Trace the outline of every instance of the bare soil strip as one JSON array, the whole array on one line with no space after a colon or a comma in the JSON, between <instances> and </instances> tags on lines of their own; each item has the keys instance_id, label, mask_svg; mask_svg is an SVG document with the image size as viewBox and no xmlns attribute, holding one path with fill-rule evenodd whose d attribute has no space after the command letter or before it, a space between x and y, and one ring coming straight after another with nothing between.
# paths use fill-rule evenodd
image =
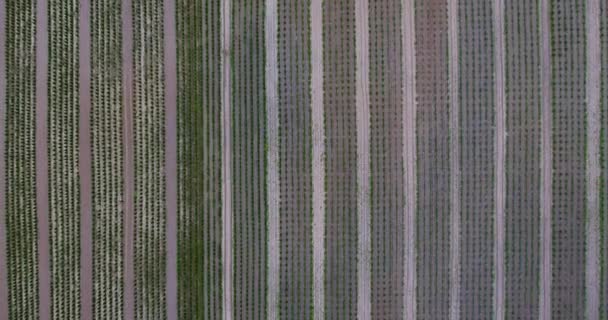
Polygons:
<instances>
[{"instance_id":1,"label":"bare soil strip","mask_svg":"<svg viewBox=\"0 0 608 320\"><path fill-rule=\"evenodd\" d=\"M325 300L325 289L324 285L325 271L325 177L325 137L323 95L323 21L322 0L311 0L311 67L311 80L312 136L313 141L312 150L312 175L313 193L312 197L313 209L313 305L313 320L324 320Z\"/></svg>"},{"instance_id":2,"label":"bare soil strip","mask_svg":"<svg viewBox=\"0 0 608 320\"><path fill-rule=\"evenodd\" d=\"M134 297L134 190L135 183L134 168L134 143L133 120L133 59L132 55L133 51L133 31L132 0L126 0L122 2L122 61L123 115L123 168L124 172L123 199L123 219L124 263L123 279L124 283L123 304L125 319L134 319L135 302Z\"/></svg>"},{"instance_id":3,"label":"bare soil strip","mask_svg":"<svg viewBox=\"0 0 608 320\"><path fill-rule=\"evenodd\" d=\"M586 8L587 60L586 86L587 118L587 168L586 172L587 192L587 214L586 243L587 247L586 254L586 319L593 320L599 319L600 291L600 241L599 226L600 222L599 215L600 211L599 194L600 168L600 131L601 127L600 108L600 79L601 63L600 40L600 13L599 0L587 0Z\"/></svg>"},{"instance_id":4,"label":"bare soil strip","mask_svg":"<svg viewBox=\"0 0 608 320\"><path fill-rule=\"evenodd\" d=\"M50 246L49 206L48 165L48 92L47 88L48 42L48 13L47 0L38 0L36 10L36 126L35 132L36 142L36 200L38 231L38 242L39 302L39 316L41 320L50 319L51 290L50 285Z\"/></svg>"},{"instance_id":5,"label":"bare soil strip","mask_svg":"<svg viewBox=\"0 0 608 320\"><path fill-rule=\"evenodd\" d=\"M403 0L402 5L402 47L403 104L403 155L404 163L405 205L404 242L405 247L404 262L405 267L404 274L404 319L411 320L416 319L416 264L415 223L416 201L416 118L415 83L415 37L414 0Z\"/></svg>"},{"instance_id":6,"label":"bare soil strip","mask_svg":"<svg viewBox=\"0 0 608 320\"><path fill-rule=\"evenodd\" d=\"M450 118L449 122L450 132L450 170L451 174L450 191L450 209L451 213L450 244L450 320L458 320L460 317L460 151L459 98L458 94L459 90L459 63L458 14L458 0L448 0L448 44L449 66L449 76Z\"/></svg>"},{"instance_id":7,"label":"bare soil strip","mask_svg":"<svg viewBox=\"0 0 608 320\"><path fill-rule=\"evenodd\" d=\"M90 20L89 16L90 10L90 0L81 0L79 8L79 100L80 105L79 124L79 165L80 187L80 208L81 212L80 229L80 301L80 310L82 319L93 319L93 235L92 188L92 154L90 121L91 117L91 53Z\"/></svg>"},{"instance_id":8,"label":"bare soil strip","mask_svg":"<svg viewBox=\"0 0 608 320\"><path fill-rule=\"evenodd\" d=\"M221 8L221 20L222 28L221 45L222 51L221 55L222 73L222 175L222 215L223 235L222 239L223 285L223 320L232 320L232 316L233 312L232 307L232 286L232 216L232 173L231 162L232 154L231 121L230 94L231 90L230 85L231 65L230 61L231 25L230 12L232 7L231 0L225 0Z\"/></svg>"},{"instance_id":9,"label":"bare soil strip","mask_svg":"<svg viewBox=\"0 0 608 320\"><path fill-rule=\"evenodd\" d=\"M505 207L505 151L506 123L505 119L504 62L505 43L504 36L504 0L495 0L494 5L495 69L495 101L496 115L495 180L495 201L496 211L494 237L495 235L494 246L494 282L494 310L496 319L504 319L504 299L505 269L504 271L505 219L504 213Z\"/></svg>"},{"instance_id":10,"label":"bare soil strip","mask_svg":"<svg viewBox=\"0 0 608 320\"><path fill-rule=\"evenodd\" d=\"M370 123L369 104L369 43L368 39L369 31L369 21L368 0L357 0L355 4L356 46L356 112L357 134L357 178L358 246L358 269L358 300L357 305L358 319L365 320L371 318L370 291L370 267L371 249L370 226L370 182L369 127Z\"/></svg>"},{"instance_id":11,"label":"bare soil strip","mask_svg":"<svg viewBox=\"0 0 608 320\"><path fill-rule=\"evenodd\" d=\"M5 163L5 132L6 110L6 81L5 72L6 68L5 61L5 47L6 39L5 26L6 2L0 3L0 320L8 320L8 293L7 270L6 239L6 201L5 192L6 188Z\"/></svg>"},{"instance_id":12,"label":"bare soil strip","mask_svg":"<svg viewBox=\"0 0 608 320\"><path fill-rule=\"evenodd\" d=\"M177 52L176 19L175 0L164 0L164 55L165 89L165 148L166 210L166 238L167 270L166 278L167 320L177 320L178 311L177 306L177 217L178 213L177 202L177 143Z\"/></svg>"},{"instance_id":13,"label":"bare soil strip","mask_svg":"<svg viewBox=\"0 0 608 320\"><path fill-rule=\"evenodd\" d=\"M265 40L266 44L266 90L268 143L267 191L268 203L268 287L267 315L269 320L279 320L279 295L280 255L279 230L280 218L279 213L280 197L279 174L279 117L277 88L278 84L277 47L277 30L278 24L276 0L266 0Z\"/></svg>"},{"instance_id":14,"label":"bare soil strip","mask_svg":"<svg viewBox=\"0 0 608 320\"><path fill-rule=\"evenodd\" d=\"M540 5L540 9L541 65L541 158L541 190L540 194L541 234L541 257L540 280L540 297L539 302L540 306L539 317L542 320L547 320L551 319L551 304L552 240L552 219L551 215L552 205L552 177L553 173L552 126L552 94L551 81L552 77L551 56L551 37L550 32L551 28L549 0L541 0Z\"/></svg>"}]
</instances>

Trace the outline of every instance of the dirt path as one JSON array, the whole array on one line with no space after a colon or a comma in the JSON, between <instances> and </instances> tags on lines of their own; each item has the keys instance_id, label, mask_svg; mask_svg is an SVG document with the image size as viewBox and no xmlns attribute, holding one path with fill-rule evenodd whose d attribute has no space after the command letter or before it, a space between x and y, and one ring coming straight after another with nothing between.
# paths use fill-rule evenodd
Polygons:
<instances>
[{"instance_id":1,"label":"dirt path","mask_svg":"<svg viewBox=\"0 0 608 320\"><path fill-rule=\"evenodd\" d=\"M405 265L404 272L404 319L411 320L416 319L416 279L415 224L416 200L416 122L415 81L415 37L414 0L404 0L402 8L402 44L403 48L402 59L404 95L403 100L403 145L405 196L406 200L405 205L404 237L405 249L404 261Z\"/></svg>"},{"instance_id":2,"label":"dirt path","mask_svg":"<svg viewBox=\"0 0 608 320\"><path fill-rule=\"evenodd\" d=\"M38 254L39 316L41 320L50 319L51 288L50 277L50 238L48 168L48 94L47 86L48 72L46 67L37 67L36 72L36 127L35 131L36 143L36 201L38 228ZM36 66L47 66L48 62L48 13L47 0L38 0L36 10Z\"/></svg>"},{"instance_id":3,"label":"dirt path","mask_svg":"<svg viewBox=\"0 0 608 320\"><path fill-rule=\"evenodd\" d=\"M551 227L552 219L551 215L552 205L552 168L553 164L552 135L552 91L551 87L552 71L551 64L550 13L549 0L542 0L540 4L541 70L541 155L541 188L540 197L541 231L541 258L540 281L540 297L539 302L540 306L539 317L542 320L547 320L551 319L551 285L552 231Z\"/></svg>"},{"instance_id":4,"label":"dirt path","mask_svg":"<svg viewBox=\"0 0 608 320\"><path fill-rule=\"evenodd\" d=\"M357 186L358 238L358 265L357 269L358 289L357 311L358 319L365 320L371 317L370 293L371 275L370 269L371 249L370 226L370 182L369 127L370 123L369 102L369 43L368 39L369 29L369 18L368 0L357 0L355 4L356 48L356 112L357 134Z\"/></svg>"},{"instance_id":5,"label":"dirt path","mask_svg":"<svg viewBox=\"0 0 608 320\"><path fill-rule=\"evenodd\" d=\"M601 126L600 109L600 77L601 63L600 40L600 13L599 0L587 0L587 19L586 25L587 35L587 70L586 77L587 127L587 168L586 172L587 192L587 226L586 231L587 235L586 266L586 319L593 320L599 319L600 291L600 259L599 209L600 149L600 130Z\"/></svg>"},{"instance_id":6,"label":"dirt path","mask_svg":"<svg viewBox=\"0 0 608 320\"><path fill-rule=\"evenodd\" d=\"M135 312L134 299L134 283L135 279L134 270L134 182L134 143L133 120L133 81L134 73L132 57L133 51L133 31L132 0L125 0L122 5L122 66L123 110L123 168L124 172L123 199L123 232L124 258L123 262L124 266L124 291L123 295L124 311L124 315L126 319L134 319Z\"/></svg>"},{"instance_id":7,"label":"dirt path","mask_svg":"<svg viewBox=\"0 0 608 320\"><path fill-rule=\"evenodd\" d=\"M0 175L0 319L8 319L8 297L7 266L6 243L6 208L5 183L6 179L5 172L5 131L6 109L6 81L5 72L6 68L5 63L5 45L6 41L5 24L6 5L3 1L0 5L0 98Z\"/></svg>"},{"instance_id":8,"label":"dirt path","mask_svg":"<svg viewBox=\"0 0 608 320\"><path fill-rule=\"evenodd\" d=\"M223 302L223 319L228 320L232 320L233 309L232 308L232 299L233 295L232 284L232 189L232 172L231 168L232 150L231 123L231 109L230 105L231 93L231 85L230 81L231 69L230 57L231 47L231 18L230 14L232 6L230 0L225 0L221 9L221 17L222 31L221 41L222 73L222 160L222 221L223 229L222 250Z\"/></svg>"},{"instance_id":9,"label":"dirt path","mask_svg":"<svg viewBox=\"0 0 608 320\"><path fill-rule=\"evenodd\" d=\"M496 319L504 319L504 298L505 272L504 267L505 219L504 215L505 205L505 147L506 131L505 110L504 63L505 59L504 54L505 50L504 29L504 0L496 0L494 3L494 9L495 69L495 97L496 119L495 179L496 183L495 188L495 198L496 214L494 228L495 241L494 246L495 271L494 286L494 310Z\"/></svg>"},{"instance_id":10,"label":"dirt path","mask_svg":"<svg viewBox=\"0 0 608 320\"><path fill-rule=\"evenodd\" d=\"M80 104L79 125L79 165L80 187L80 208L81 212L80 231L81 254L80 261L80 299L81 307L80 314L83 319L93 319L93 242L92 179L92 156L90 116L91 112L91 63L90 50L91 46L90 27L90 0L81 0L79 8L79 100Z\"/></svg>"},{"instance_id":11,"label":"dirt path","mask_svg":"<svg viewBox=\"0 0 608 320\"><path fill-rule=\"evenodd\" d=\"M279 295L280 285L279 281L280 269L280 235L279 230L280 218L279 214L280 196L279 173L279 119L277 87L278 83L277 46L277 28L278 24L276 0L266 0L266 31L266 88L268 147L267 189L268 203L268 289L267 315L269 320L279 319Z\"/></svg>"},{"instance_id":12,"label":"dirt path","mask_svg":"<svg viewBox=\"0 0 608 320\"><path fill-rule=\"evenodd\" d=\"M313 193L312 197L313 209L313 320L324 320L325 302L325 292L324 288L325 268L324 264L325 252L325 180L325 142L323 96L323 42L322 35L323 29L322 0L312 0L311 5L311 74L311 86L312 94L311 98L312 116L312 162L312 175Z\"/></svg>"},{"instance_id":13,"label":"dirt path","mask_svg":"<svg viewBox=\"0 0 608 320\"><path fill-rule=\"evenodd\" d=\"M450 244L450 309L449 316L450 320L458 320L460 317L460 143L459 134L460 130L459 121L459 64L458 19L458 0L448 0L448 33L449 73L450 121L449 119L450 135L450 170L451 174L450 191L450 209L451 213Z\"/></svg>"},{"instance_id":14,"label":"dirt path","mask_svg":"<svg viewBox=\"0 0 608 320\"><path fill-rule=\"evenodd\" d=\"M166 235L167 265L166 284L167 320L177 320L178 314L177 299L177 223L178 207L177 200L178 196L177 175L177 146L178 142L177 133L177 51L176 18L175 1L164 0L164 62L165 84L165 140L166 200Z\"/></svg>"}]
</instances>

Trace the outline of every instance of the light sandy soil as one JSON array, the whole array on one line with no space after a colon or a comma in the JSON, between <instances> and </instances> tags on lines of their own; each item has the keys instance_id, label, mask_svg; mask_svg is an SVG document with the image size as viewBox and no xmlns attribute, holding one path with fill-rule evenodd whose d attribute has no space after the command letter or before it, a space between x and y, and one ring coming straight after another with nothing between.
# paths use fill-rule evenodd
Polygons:
<instances>
[{"instance_id":1,"label":"light sandy soil","mask_svg":"<svg viewBox=\"0 0 608 320\"><path fill-rule=\"evenodd\" d=\"M280 197L279 174L279 118L277 89L278 83L277 48L277 0L266 0L266 7L266 89L268 146L267 190L268 202L268 270L267 315L269 320L279 319L278 309L279 305L279 287L280 257L279 228L280 220L279 213Z\"/></svg>"},{"instance_id":2,"label":"light sandy soil","mask_svg":"<svg viewBox=\"0 0 608 320\"><path fill-rule=\"evenodd\" d=\"M450 233L450 307L449 320L457 320L460 318L460 186L460 140L457 133L460 131L459 124L459 85L458 22L458 0L448 0L448 31L449 73L450 119L450 170L451 174L450 191L451 224Z\"/></svg>"},{"instance_id":3,"label":"light sandy soil","mask_svg":"<svg viewBox=\"0 0 608 320\"><path fill-rule=\"evenodd\" d=\"M358 290L357 311L358 319L366 320L371 318L370 292L371 278L370 266L371 256L370 215L370 177L369 134L370 119L369 108L369 45L368 36L369 32L368 9L368 0L357 0L355 4L356 48L356 112L357 134L357 201L358 223L358 264L357 268Z\"/></svg>"},{"instance_id":4,"label":"light sandy soil","mask_svg":"<svg viewBox=\"0 0 608 320\"><path fill-rule=\"evenodd\" d=\"M599 226L600 222L599 215L600 211L599 194L600 168L600 130L601 126L600 113L600 77L601 63L600 40L600 13L599 0L589 0L586 7L587 11L587 71L586 75L587 127L587 168L586 172L587 192L587 226L586 231L587 235L586 266L586 319L593 320L599 319L600 293L600 230Z\"/></svg>"},{"instance_id":5,"label":"light sandy soil","mask_svg":"<svg viewBox=\"0 0 608 320\"><path fill-rule=\"evenodd\" d=\"M232 320L233 310L233 306L232 299L233 295L232 276L232 210L232 173L231 166L232 152L230 90L231 85L230 81L231 67L230 61L231 25L230 15L231 15L231 0L225 0L221 8L221 20L222 28L221 45L222 51L221 55L222 61L222 149L222 223L223 227L222 252L223 272L222 270L223 284L223 319L228 320Z\"/></svg>"},{"instance_id":6,"label":"light sandy soil","mask_svg":"<svg viewBox=\"0 0 608 320\"><path fill-rule=\"evenodd\" d=\"M494 228L494 233L495 237L494 244L494 283L494 310L496 319L504 319L504 294L505 270L504 253L505 249L504 245L505 241L505 219L504 215L505 205L505 147L506 131L505 110L504 63L505 59L504 55L505 51L504 28L504 1L494 1L494 32L495 46L494 50L495 58L495 97L496 119L496 128L495 137L496 141L495 150L495 198L496 214Z\"/></svg>"},{"instance_id":7,"label":"light sandy soil","mask_svg":"<svg viewBox=\"0 0 608 320\"><path fill-rule=\"evenodd\" d=\"M551 216L552 204L552 164L553 160L552 141L552 94L551 83L552 73L551 62L550 15L549 0L542 0L540 6L540 26L541 30L540 34L542 38L541 47L541 121L541 191L540 195L541 233L541 241L540 298L539 302L540 306L539 317L542 320L547 320L551 319L551 279L552 235L551 224L552 220Z\"/></svg>"},{"instance_id":8,"label":"light sandy soil","mask_svg":"<svg viewBox=\"0 0 608 320\"><path fill-rule=\"evenodd\" d=\"M322 35L323 29L322 0L312 0L311 5L311 63L312 69L311 82L312 94L311 98L312 112L312 122L313 156L312 175L313 193L312 197L313 207L313 307L313 320L324 320L325 300L324 280L325 236L325 163L325 142L323 103L323 42Z\"/></svg>"},{"instance_id":9,"label":"light sandy soil","mask_svg":"<svg viewBox=\"0 0 608 320\"><path fill-rule=\"evenodd\" d=\"M411 320L416 319L416 274L415 229L416 197L416 114L415 87L415 37L414 0L404 0L402 8L402 44L403 48L402 59L404 95L403 100L403 145L405 199L404 241L405 245L404 264L404 319Z\"/></svg>"}]
</instances>

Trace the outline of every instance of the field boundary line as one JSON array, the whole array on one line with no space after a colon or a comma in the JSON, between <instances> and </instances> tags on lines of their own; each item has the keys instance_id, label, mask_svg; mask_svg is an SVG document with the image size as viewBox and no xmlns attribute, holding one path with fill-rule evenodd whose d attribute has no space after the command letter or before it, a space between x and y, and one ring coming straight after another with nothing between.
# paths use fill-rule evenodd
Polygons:
<instances>
[{"instance_id":1,"label":"field boundary line","mask_svg":"<svg viewBox=\"0 0 608 320\"><path fill-rule=\"evenodd\" d=\"M460 320L460 187L460 135L459 114L460 110L459 99L459 48L458 25L458 0L448 0L448 32L449 78L449 94L450 108L449 121L450 143L450 242L450 295L449 320Z\"/></svg>"},{"instance_id":2,"label":"field boundary line","mask_svg":"<svg viewBox=\"0 0 608 320\"><path fill-rule=\"evenodd\" d=\"M494 0L494 12L495 70L495 77L494 81L495 89L496 126L495 141L495 206L496 214L494 224L494 274L494 310L496 319L504 319L505 289L505 263L504 259L505 241L505 198L506 194L505 169L505 147L506 131L505 108L505 75L504 71L505 59L504 53L505 49L504 28L504 0Z\"/></svg>"},{"instance_id":3,"label":"field boundary line","mask_svg":"<svg viewBox=\"0 0 608 320\"><path fill-rule=\"evenodd\" d=\"M369 127L370 123L369 94L369 21L368 0L356 0L355 5L356 49L356 116L357 138L357 201L358 223L358 244L357 273L358 289L357 309L358 319L366 320L371 318L371 297L370 293L371 277L370 263L371 259L370 216L370 180Z\"/></svg>"},{"instance_id":4,"label":"field boundary line","mask_svg":"<svg viewBox=\"0 0 608 320\"><path fill-rule=\"evenodd\" d=\"M233 316L232 304L233 280L232 276L233 270L232 259L232 176L231 159L232 155L231 118L231 82L230 78L231 74L231 16L232 0L225 0L222 2L220 18L222 27L221 32L222 96L222 156L222 222L223 228L222 238L223 282L223 306L222 311L224 320L232 320Z\"/></svg>"},{"instance_id":5,"label":"field boundary line","mask_svg":"<svg viewBox=\"0 0 608 320\"><path fill-rule=\"evenodd\" d=\"M402 46L403 112L402 116L403 136L404 184L405 188L404 227L405 250L404 255L404 319L411 320L416 319L416 253L415 220L417 202L416 187L416 87L415 42L415 11L414 0L402 0L401 17Z\"/></svg>"},{"instance_id":6,"label":"field boundary line","mask_svg":"<svg viewBox=\"0 0 608 320\"><path fill-rule=\"evenodd\" d=\"M268 209L268 271L267 314L269 320L279 320L280 264L280 213L279 209L280 203L279 166L279 117L277 88L278 84L277 35L278 23L277 0L266 0L265 14L266 68L266 87L268 144L267 183Z\"/></svg>"},{"instance_id":7,"label":"field boundary line","mask_svg":"<svg viewBox=\"0 0 608 320\"><path fill-rule=\"evenodd\" d=\"M40 320L50 319L51 305L51 289L50 250L49 192L48 171L48 70L48 5L47 0L38 0L36 6L36 81L36 117L35 140L36 194L36 201L38 232L38 268L39 286L38 291L39 314Z\"/></svg>"},{"instance_id":8,"label":"field boundary line","mask_svg":"<svg viewBox=\"0 0 608 320\"><path fill-rule=\"evenodd\" d=\"M80 0L79 11L79 100L80 104L79 125L79 165L80 187L80 238L81 245L80 270L80 287L81 319L93 319L93 238L92 185L92 160L91 137L91 127L90 123L91 113L91 69L90 60L91 55L90 18L90 0Z\"/></svg>"},{"instance_id":9,"label":"field boundary line","mask_svg":"<svg viewBox=\"0 0 608 320\"><path fill-rule=\"evenodd\" d=\"M0 320L8 320L8 280L7 261L6 212L6 193L5 158L6 108L6 69L5 58L6 36L5 28L6 14L6 1L0 2Z\"/></svg>"},{"instance_id":10,"label":"field boundary line","mask_svg":"<svg viewBox=\"0 0 608 320\"><path fill-rule=\"evenodd\" d=\"M586 42L587 54L586 91L587 113L587 139L586 186L587 190L586 249L586 312L586 320L599 320L600 292L600 234L599 227L600 221L599 217L600 211L599 203L600 163L600 131L601 127L600 108L600 78L601 62L600 39L600 9L599 0L587 0L586 7Z\"/></svg>"},{"instance_id":11,"label":"field boundary line","mask_svg":"<svg viewBox=\"0 0 608 320\"><path fill-rule=\"evenodd\" d=\"M124 294L123 298L125 319L134 319L135 312L134 307L134 231L134 192L135 188L134 165L134 144L133 121L133 60L132 56L133 48L133 33L132 0L123 0L122 5L122 69L123 107L123 162L124 178L123 192L124 246L123 250L124 258L124 280Z\"/></svg>"},{"instance_id":12,"label":"field boundary line","mask_svg":"<svg viewBox=\"0 0 608 320\"><path fill-rule=\"evenodd\" d=\"M552 217L551 213L552 207L552 179L553 171L552 128L552 93L551 38L550 13L549 0L540 0L540 26L541 48L540 60L541 64L541 153L542 157L541 164L541 182L540 203L541 225L540 233L541 235L541 256L540 281L539 318L542 320L551 320L551 314L552 245Z\"/></svg>"},{"instance_id":13,"label":"field boundary line","mask_svg":"<svg viewBox=\"0 0 608 320\"><path fill-rule=\"evenodd\" d=\"M166 203L166 269L166 286L167 320L177 320L178 316L177 297L177 216L178 212L177 205L178 190L177 183L177 101L177 54L176 17L175 0L164 0L164 57L165 87L165 151Z\"/></svg>"},{"instance_id":14,"label":"field boundary line","mask_svg":"<svg viewBox=\"0 0 608 320\"><path fill-rule=\"evenodd\" d=\"M312 157L313 161L312 166L313 188L312 200L313 204L313 298L313 320L324 320L325 308L325 195L325 140L323 86L323 15L322 0L311 0L311 68L311 95L312 129Z\"/></svg>"}]
</instances>

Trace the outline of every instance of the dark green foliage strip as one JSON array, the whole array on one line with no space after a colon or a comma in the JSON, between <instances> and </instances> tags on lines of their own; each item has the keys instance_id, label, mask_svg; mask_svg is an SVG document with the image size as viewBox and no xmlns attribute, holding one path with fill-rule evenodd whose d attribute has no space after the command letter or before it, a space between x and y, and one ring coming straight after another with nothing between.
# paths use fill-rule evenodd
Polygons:
<instances>
[{"instance_id":1,"label":"dark green foliage strip","mask_svg":"<svg viewBox=\"0 0 608 320\"><path fill-rule=\"evenodd\" d=\"M134 50L133 54L134 78L134 105L135 177L135 244L134 248L135 292L135 319L163 319L166 314L165 296L166 270L165 225L165 180L163 167L165 163L164 150L164 133L165 123L164 119L163 26L163 0L133 0L133 22Z\"/></svg>"},{"instance_id":2,"label":"dark green foliage strip","mask_svg":"<svg viewBox=\"0 0 608 320\"><path fill-rule=\"evenodd\" d=\"M6 201L7 257L9 296L9 319L33 320L38 318L38 279L37 256L37 227L35 173L35 64L35 15L36 1L8 0L2 5L6 5L6 95L7 112L6 117L6 183L7 187Z\"/></svg>"},{"instance_id":3,"label":"dark green foliage strip","mask_svg":"<svg viewBox=\"0 0 608 320\"><path fill-rule=\"evenodd\" d=\"M416 30L416 79L417 105L416 110L417 164L417 214L416 218L417 260L416 272L417 290L416 309L418 319L445 319L449 317L450 269L450 173L449 90L448 61L448 17L446 0L435 0L429 1L421 0L416 2L415 10Z\"/></svg>"},{"instance_id":4,"label":"dark green foliage strip","mask_svg":"<svg viewBox=\"0 0 608 320\"><path fill-rule=\"evenodd\" d=\"M552 222L553 247L552 258L552 319L579 319L584 317L585 309L585 270L584 266L586 247L586 146L586 93L585 86L586 80L585 1L556 0L551 2L552 30L551 37L553 77L552 81L553 89L553 199Z\"/></svg>"},{"instance_id":5,"label":"dark green foliage strip","mask_svg":"<svg viewBox=\"0 0 608 320\"><path fill-rule=\"evenodd\" d=\"M78 79L79 62L78 57L78 0L50 0L49 5L49 37L48 110L49 132L48 136L49 170L49 181L51 265L51 307L52 319L76 319L80 317L80 214L78 160L79 94Z\"/></svg>"},{"instance_id":6,"label":"dark green foliage strip","mask_svg":"<svg viewBox=\"0 0 608 320\"><path fill-rule=\"evenodd\" d=\"M222 312L222 282L221 243L222 239L221 198L221 124L220 23L220 1L197 0L193 1L181 0L177 2L178 100L178 289L179 319L220 319Z\"/></svg>"},{"instance_id":7,"label":"dark green foliage strip","mask_svg":"<svg viewBox=\"0 0 608 320\"><path fill-rule=\"evenodd\" d=\"M371 226L371 318L376 319L398 319L403 317L404 299L404 237L405 183L404 179L403 134L402 55L401 1L397 0L369 1L369 64L370 134Z\"/></svg>"},{"instance_id":8,"label":"dark green foliage strip","mask_svg":"<svg viewBox=\"0 0 608 320\"><path fill-rule=\"evenodd\" d=\"M92 44L91 57L91 80L92 110L91 127L93 174L93 267L94 295L93 306L95 319L122 319L123 311L123 253L122 186L123 158L122 137L122 107L121 68L122 64L121 53L121 0L92 0L91 5L91 40Z\"/></svg>"},{"instance_id":9,"label":"dark green foliage strip","mask_svg":"<svg viewBox=\"0 0 608 320\"><path fill-rule=\"evenodd\" d=\"M357 237L358 231L357 222L357 164L355 62L355 1L345 0L323 1L323 42L324 101L326 145L326 211L325 250L326 254L325 293L325 314L328 319L355 319L357 310Z\"/></svg>"},{"instance_id":10,"label":"dark green foliage strip","mask_svg":"<svg viewBox=\"0 0 608 320\"><path fill-rule=\"evenodd\" d=\"M505 220L505 317L510 319L529 318L538 318L539 310L540 280L540 233L541 149L541 124L540 59L541 37L539 33L540 11L537 3L523 0L505 2L505 59L506 81L505 86L506 112L506 127L507 133L505 166L506 180Z\"/></svg>"},{"instance_id":11,"label":"dark green foliage strip","mask_svg":"<svg viewBox=\"0 0 608 320\"><path fill-rule=\"evenodd\" d=\"M279 276L280 290L279 297L280 319L310 319L313 311L312 264L312 148L310 82L311 71L309 46L310 40L310 1L306 0L278 2L278 58L279 132L279 144L280 208L280 229L279 233L280 253L280 272Z\"/></svg>"},{"instance_id":12,"label":"dark green foliage strip","mask_svg":"<svg viewBox=\"0 0 608 320\"><path fill-rule=\"evenodd\" d=\"M234 0L232 4L231 48L232 72L231 76L232 150L232 170L233 228L234 290L233 294L234 308L234 318L239 319L265 319L266 309L267 258L266 191L266 151L265 147L266 127L265 98L265 42L264 35L265 11L265 0Z\"/></svg>"},{"instance_id":13,"label":"dark green foliage strip","mask_svg":"<svg viewBox=\"0 0 608 320\"><path fill-rule=\"evenodd\" d=\"M493 261L494 233L494 219L495 203L494 199L495 181L494 145L495 139L494 62L494 38L492 2L481 0L459 2L459 14L460 86L459 90L460 108L460 137L452 136L453 139L460 138L461 152L461 253L461 282L460 293L461 305L460 316L464 319L485 319L493 317L494 265Z\"/></svg>"}]
</instances>

